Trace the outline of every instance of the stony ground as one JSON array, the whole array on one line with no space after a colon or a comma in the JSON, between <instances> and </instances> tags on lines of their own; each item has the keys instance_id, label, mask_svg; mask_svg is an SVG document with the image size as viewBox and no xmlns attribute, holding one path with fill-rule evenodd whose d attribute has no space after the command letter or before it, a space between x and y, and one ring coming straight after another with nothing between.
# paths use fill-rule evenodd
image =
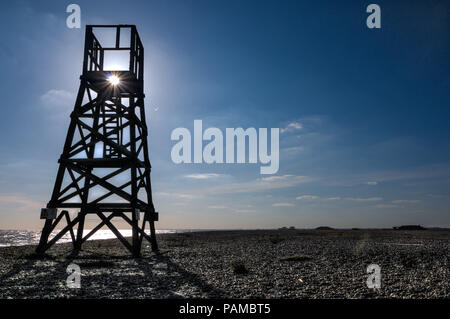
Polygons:
<instances>
[{"instance_id":1,"label":"stony ground","mask_svg":"<svg viewBox=\"0 0 450 319\"><path fill-rule=\"evenodd\" d=\"M127 252L116 240L92 241L87 243L81 253L73 259L69 258L71 244L60 244L51 249L46 259L35 259L32 254L35 247L29 246L0 248L0 298L43 298L66 297L89 298L176 298L197 297L212 298L223 297L248 298L450 298L450 231L440 230L414 231L349 230L311 231L287 230L283 231L242 231L165 234L158 237L161 253L153 254L145 243L142 258L136 259L129 257ZM368 289L366 285L366 266L374 263L381 267L382 279L382 288L377 290ZM82 272L80 289L66 288L66 267L72 263L79 265Z\"/></svg>"}]
</instances>

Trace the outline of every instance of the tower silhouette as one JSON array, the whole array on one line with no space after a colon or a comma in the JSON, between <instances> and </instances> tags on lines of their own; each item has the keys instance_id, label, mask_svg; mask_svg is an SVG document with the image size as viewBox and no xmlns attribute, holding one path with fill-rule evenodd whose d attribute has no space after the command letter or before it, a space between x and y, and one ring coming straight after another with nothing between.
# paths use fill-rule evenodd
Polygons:
<instances>
[{"instance_id":1,"label":"tower silhouette","mask_svg":"<svg viewBox=\"0 0 450 319\"><path fill-rule=\"evenodd\" d=\"M158 249L155 234L154 222L159 220L152 201L150 173L151 169L147 140L148 131L145 119L143 84L144 76L144 48L134 25L87 25L86 29L83 68L78 92L62 154L59 160L59 167L51 198L46 207L41 210L41 217L45 222L36 252L41 255L69 231L75 252L79 251L83 243L102 227L106 225L134 256L139 256L144 238L150 242L153 252ZM112 223L113 218L122 219L131 226L132 232L131 244ZM100 217L100 223L87 234L83 234L86 217L89 213ZM96 31L113 33L113 45L103 47L96 36ZM107 66L116 62L111 54L125 54L127 65L121 68ZM67 224L59 231L55 231L56 227L64 218ZM71 220L69 210L75 211L75 217ZM150 235L145 231L148 224ZM57 233L50 239L52 232Z\"/></svg>"}]
</instances>

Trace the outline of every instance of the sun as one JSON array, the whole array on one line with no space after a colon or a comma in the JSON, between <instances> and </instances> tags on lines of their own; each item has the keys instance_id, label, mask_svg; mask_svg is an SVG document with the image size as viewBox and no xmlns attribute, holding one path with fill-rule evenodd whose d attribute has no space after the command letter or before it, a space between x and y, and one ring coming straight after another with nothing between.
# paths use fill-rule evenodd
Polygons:
<instances>
[{"instance_id":1,"label":"sun","mask_svg":"<svg viewBox=\"0 0 450 319\"><path fill-rule=\"evenodd\" d=\"M115 75L111 74L108 78L108 80L111 84L115 86L119 84L120 83L120 79Z\"/></svg>"}]
</instances>

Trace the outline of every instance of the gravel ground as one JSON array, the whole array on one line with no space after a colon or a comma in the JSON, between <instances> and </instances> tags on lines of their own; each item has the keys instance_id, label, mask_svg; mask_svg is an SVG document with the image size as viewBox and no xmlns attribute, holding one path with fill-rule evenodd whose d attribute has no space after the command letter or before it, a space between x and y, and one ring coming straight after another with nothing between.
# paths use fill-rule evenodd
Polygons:
<instances>
[{"instance_id":1,"label":"gravel ground","mask_svg":"<svg viewBox=\"0 0 450 319\"><path fill-rule=\"evenodd\" d=\"M75 258L69 258L72 244L61 244L53 246L45 259L36 259L32 256L35 246L8 247L0 248L0 298L46 298L65 297L88 298L221 298L225 297L238 298L450 298L450 265L449 260L450 230L405 231L383 230L354 230L304 231L296 230L264 231L230 231L172 234L159 235L160 254L152 253L148 244L144 242L142 258L133 259L117 240L90 241L86 243L82 252ZM376 290L366 288L366 266L374 263L381 267L382 288ZM66 287L66 268L71 262L81 266L81 289Z\"/></svg>"}]
</instances>

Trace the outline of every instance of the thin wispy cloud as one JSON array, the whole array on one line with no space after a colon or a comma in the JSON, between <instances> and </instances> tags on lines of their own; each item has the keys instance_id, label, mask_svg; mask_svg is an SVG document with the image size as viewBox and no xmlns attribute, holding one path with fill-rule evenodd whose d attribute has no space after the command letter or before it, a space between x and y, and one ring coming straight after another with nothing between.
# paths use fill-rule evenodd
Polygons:
<instances>
[{"instance_id":1,"label":"thin wispy cloud","mask_svg":"<svg viewBox=\"0 0 450 319\"><path fill-rule=\"evenodd\" d=\"M393 200L392 203L397 204L412 204L422 202L419 200Z\"/></svg>"},{"instance_id":2,"label":"thin wispy cloud","mask_svg":"<svg viewBox=\"0 0 450 319\"><path fill-rule=\"evenodd\" d=\"M208 173L204 173L202 174L189 174L184 176L184 177L192 179L200 179L200 180L216 178L220 177L224 177L226 175L222 174Z\"/></svg>"},{"instance_id":3,"label":"thin wispy cloud","mask_svg":"<svg viewBox=\"0 0 450 319\"><path fill-rule=\"evenodd\" d=\"M280 129L280 133L284 133L297 131L303 129L303 125L300 122L294 121L289 123L285 127Z\"/></svg>"},{"instance_id":4,"label":"thin wispy cloud","mask_svg":"<svg viewBox=\"0 0 450 319\"><path fill-rule=\"evenodd\" d=\"M208 206L208 208L213 209L225 209L228 207L224 206L219 206L211 205L213 206Z\"/></svg>"},{"instance_id":5,"label":"thin wispy cloud","mask_svg":"<svg viewBox=\"0 0 450 319\"><path fill-rule=\"evenodd\" d=\"M257 212L255 210L241 209L235 209L237 210L233 210L237 213L253 213Z\"/></svg>"},{"instance_id":6,"label":"thin wispy cloud","mask_svg":"<svg viewBox=\"0 0 450 319\"><path fill-rule=\"evenodd\" d=\"M320 198L319 196L313 195L301 195L296 197L296 200L316 200Z\"/></svg>"},{"instance_id":7,"label":"thin wispy cloud","mask_svg":"<svg viewBox=\"0 0 450 319\"><path fill-rule=\"evenodd\" d=\"M376 181L377 185L382 182L395 182L413 180L418 180L439 178L440 179L444 178L446 179L450 178L450 164L432 164L410 169L384 170L380 170L359 174L346 174L345 176L339 175L322 178L330 186L357 186L363 184L369 185L368 182Z\"/></svg>"},{"instance_id":8,"label":"thin wispy cloud","mask_svg":"<svg viewBox=\"0 0 450 319\"><path fill-rule=\"evenodd\" d=\"M198 196L191 194L178 194L176 195L183 199L193 199L198 197Z\"/></svg>"},{"instance_id":9,"label":"thin wispy cloud","mask_svg":"<svg viewBox=\"0 0 450 319\"><path fill-rule=\"evenodd\" d=\"M54 121L58 121L63 118L67 117L74 106L75 100L75 96L70 92L64 90L52 89L39 96L40 105L45 111L49 119Z\"/></svg>"},{"instance_id":10,"label":"thin wispy cloud","mask_svg":"<svg viewBox=\"0 0 450 319\"><path fill-rule=\"evenodd\" d=\"M74 99L74 95L70 92L63 90L52 89L40 96L40 101L43 106L47 108L51 108L57 110L58 108L67 110L68 107L73 107L75 101Z\"/></svg>"},{"instance_id":11,"label":"thin wispy cloud","mask_svg":"<svg viewBox=\"0 0 450 319\"><path fill-rule=\"evenodd\" d=\"M292 154L298 153L304 151L304 147L302 146L294 146L290 147L282 148L281 152L287 153L287 155Z\"/></svg>"},{"instance_id":12,"label":"thin wispy cloud","mask_svg":"<svg viewBox=\"0 0 450 319\"><path fill-rule=\"evenodd\" d=\"M199 194L185 193L179 193L173 192L175 193L163 192L155 192L154 195L157 196L164 196L164 197L168 196L183 199L194 199L200 197L200 195Z\"/></svg>"},{"instance_id":13,"label":"thin wispy cloud","mask_svg":"<svg viewBox=\"0 0 450 319\"><path fill-rule=\"evenodd\" d=\"M3 206L14 206L18 209L25 211L38 211L41 207L42 203L30 199L28 195L22 194L8 194L6 195L0 195L0 205Z\"/></svg>"},{"instance_id":14,"label":"thin wispy cloud","mask_svg":"<svg viewBox=\"0 0 450 319\"><path fill-rule=\"evenodd\" d=\"M291 207L295 206L295 205L291 203L287 203L283 202L284 203L275 203L271 205L274 207Z\"/></svg>"},{"instance_id":15,"label":"thin wispy cloud","mask_svg":"<svg viewBox=\"0 0 450 319\"><path fill-rule=\"evenodd\" d=\"M365 202L380 201L384 199L380 197L360 198L348 197L350 198L345 198L346 200L358 202Z\"/></svg>"},{"instance_id":16,"label":"thin wispy cloud","mask_svg":"<svg viewBox=\"0 0 450 319\"><path fill-rule=\"evenodd\" d=\"M257 193L279 189L293 187L297 186L301 184L307 183L317 180L314 178L306 176L301 176L286 174L288 175L272 176L260 178L244 182L222 183L208 187L191 187L189 190L176 192L155 192L155 196L176 197L183 199L193 199L208 196L227 194Z\"/></svg>"},{"instance_id":17,"label":"thin wispy cloud","mask_svg":"<svg viewBox=\"0 0 450 319\"><path fill-rule=\"evenodd\" d=\"M428 197L435 198L441 198L445 197L445 196L438 194L427 194Z\"/></svg>"},{"instance_id":18,"label":"thin wispy cloud","mask_svg":"<svg viewBox=\"0 0 450 319\"><path fill-rule=\"evenodd\" d=\"M245 182L236 183L232 183L215 186L204 189L197 191L203 192L203 194L221 194L242 193L261 192L284 188L293 187L302 184L311 182L317 180L311 177L305 176L301 176L286 174L288 175L273 176L261 178Z\"/></svg>"},{"instance_id":19,"label":"thin wispy cloud","mask_svg":"<svg viewBox=\"0 0 450 319\"><path fill-rule=\"evenodd\" d=\"M379 184L375 181L369 181L364 184L371 185L375 185Z\"/></svg>"}]
</instances>

